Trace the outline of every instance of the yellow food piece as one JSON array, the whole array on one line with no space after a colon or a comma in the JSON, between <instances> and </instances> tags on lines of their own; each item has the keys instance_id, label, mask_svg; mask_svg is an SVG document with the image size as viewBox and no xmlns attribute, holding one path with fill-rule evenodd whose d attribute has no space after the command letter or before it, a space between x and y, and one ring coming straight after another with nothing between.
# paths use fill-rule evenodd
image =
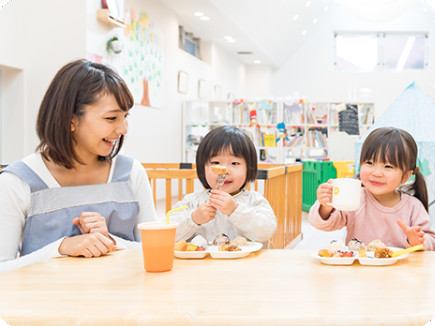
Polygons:
<instances>
[{"instance_id":1,"label":"yellow food piece","mask_svg":"<svg viewBox=\"0 0 435 326\"><path fill-rule=\"evenodd\" d=\"M186 251L196 251L198 247L199 246L197 246L193 244L187 244Z\"/></svg>"},{"instance_id":2,"label":"yellow food piece","mask_svg":"<svg viewBox=\"0 0 435 326\"><path fill-rule=\"evenodd\" d=\"M359 249L358 253L359 257L365 258L367 257L367 253L365 249L366 248L362 248L360 249Z\"/></svg>"},{"instance_id":3,"label":"yellow food piece","mask_svg":"<svg viewBox=\"0 0 435 326\"><path fill-rule=\"evenodd\" d=\"M326 249L321 249L320 251L319 249L318 255L321 257L332 257L333 255L334 254L330 251Z\"/></svg>"},{"instance_id":4,"label":"yellow food piece","mask_svg":"<svg viewBox=\"0 0 435 326\"><path fill-rule=\"evenodd\" d=\"M175 243L174 250L178 251L182 251L184 246L186 245L186 241L179 241Z\"/></svg>"}]
</instances>

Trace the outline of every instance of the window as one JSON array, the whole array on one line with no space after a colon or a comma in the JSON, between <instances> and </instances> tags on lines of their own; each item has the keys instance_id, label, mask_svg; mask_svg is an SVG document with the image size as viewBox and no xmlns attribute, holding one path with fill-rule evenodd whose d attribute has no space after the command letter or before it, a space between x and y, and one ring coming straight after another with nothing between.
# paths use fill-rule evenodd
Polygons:
<instances>
[{"instance_id":1,"label":"window","mask_svg":"<svg viewBox=\"0 0 435 326\"><path fill-rule=\"evenodd\" d=\"M200 39L196 37L194 37L193 33L186 32L183 27L184 26L179 26L179 48L180 48L192 55L200 59L201 59L200 52Z\"/></svg>"},{"instance_id":2,"label":"window","mask_svg":"<svg viewBox=\"0 0 435 326\"><path fill-rule=\"evenodd\" d=\"M368 72L379 71L424 70L427 66L427 61L428 33L386 33L381 32L377 33L335 33L335 59L334 66L337 71Z\"/></svg>"}]
</instances>

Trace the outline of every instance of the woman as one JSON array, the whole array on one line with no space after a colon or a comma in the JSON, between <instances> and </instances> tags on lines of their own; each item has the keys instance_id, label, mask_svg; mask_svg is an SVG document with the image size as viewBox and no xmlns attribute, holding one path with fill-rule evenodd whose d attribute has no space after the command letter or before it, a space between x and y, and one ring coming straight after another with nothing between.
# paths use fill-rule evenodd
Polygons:
<instances>
[{"instance_id":1,"label":"woman","mask_svg":"<svg viewBox=\"0 0 435 326\"><path fill-rule=\"evenodd\" d=\"M7 167L0 175L0 273L48 258L62 255L96 257L120 248L137 247L141 232L135 227L138 223L156 218L149 182L145 171L139 162L119 154L127 129L127 115L133 104L133 98L125 83L115 71L106 66L84 60L77 60L66 65L56 74L42 101L37 118L37 133L40 140L37 152Z\"/></svg>"}]
</instances>

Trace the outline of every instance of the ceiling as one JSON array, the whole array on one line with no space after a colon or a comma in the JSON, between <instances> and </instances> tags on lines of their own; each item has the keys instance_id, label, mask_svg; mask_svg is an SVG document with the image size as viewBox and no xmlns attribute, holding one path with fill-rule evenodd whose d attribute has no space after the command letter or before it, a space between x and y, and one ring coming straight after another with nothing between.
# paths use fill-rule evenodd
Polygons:
<instances>
[{"instance_id":1,"label":"ceiling","mask_svg":"<svg viewBox=\"0 0 435 326\"><path fill-rule=\"evenodd\" d=\"M327 19L331 12L339 6L344 7L352 14L362 19L375 20L380 20L394 19L405 11L417 6L424 6L429 7L434 0L307 0L158 0L164 5L174 12L185 31L192 32L194 36L217 44L236 56L246 64L254 64L254 60L260 60L262 64L275 68L279 68L287 62L292 53L302 45L306 39L322 26L322 21ZM209 21L202 21L193 14L198 11L209 17ZM231 36L236 42L230 43L225 40L224 36ZM239 54L246 51L251 54Z\"/></svg>"}]
</instances>

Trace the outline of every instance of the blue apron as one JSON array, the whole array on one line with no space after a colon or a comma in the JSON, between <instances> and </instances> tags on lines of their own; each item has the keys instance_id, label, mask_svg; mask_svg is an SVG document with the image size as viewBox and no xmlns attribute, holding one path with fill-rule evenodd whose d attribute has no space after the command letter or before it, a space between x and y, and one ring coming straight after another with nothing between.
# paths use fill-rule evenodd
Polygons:
<instances>
[{"instance_id":1,"label":"blue apron","mask_svg":"<svg viewBox=\"0 0 435 326\"><path fill-rule=\"evenodd\" d=\"M31 191L31 199L27 214L20 252L21 257L64 237L71 237L81 234L77 226L72 223L73 219L80 216L81 212L98 212L105 218L109 233L130 241L141 241L136 239L134 233L137 221L137 216L139 212L139 204L134 195L130 182L128 178L132 167L133 159L123 155L118 155L116 160L111 183L91 185L54 188L49 188L41 178L28 166L23 161L17 161L1 171L8 172L16 175L29 184Z\"/></svg>"}]
</instances>

